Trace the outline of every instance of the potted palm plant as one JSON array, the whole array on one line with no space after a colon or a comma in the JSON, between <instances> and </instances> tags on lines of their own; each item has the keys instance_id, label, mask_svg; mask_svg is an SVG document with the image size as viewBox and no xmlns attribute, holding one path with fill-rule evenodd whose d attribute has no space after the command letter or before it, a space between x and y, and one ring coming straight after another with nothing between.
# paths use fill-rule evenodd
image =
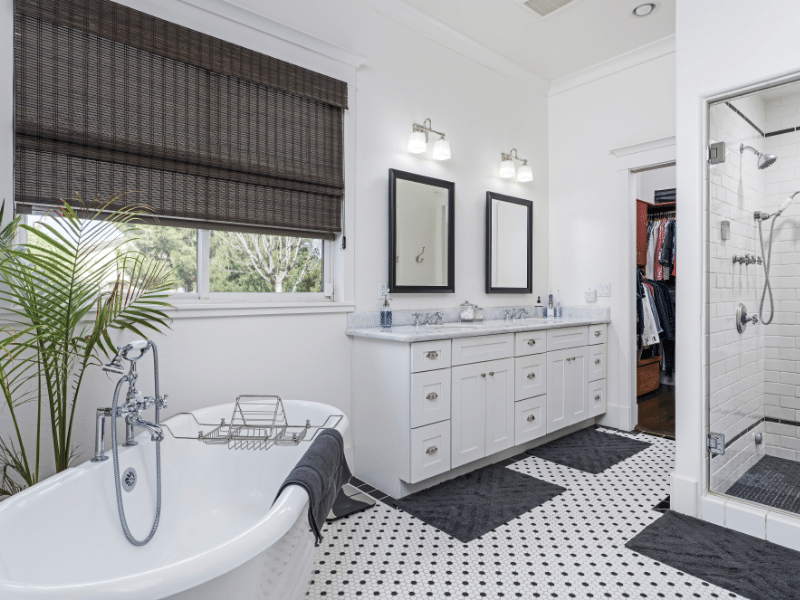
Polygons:
<instances>
[{"instance_id":1,"label":"potted palm plant","mask_svg":"<svg viewBox=\"0 0 800 600\"><path fill-rule=\"evenodd\" d=\"M116 196L85 207L79 200L67 202L34 225L21 223L19 216L0 232L0 311L0 393L12 434L0 439L0 499L37 483L43 471L43 429L49 425L53 451L52 465L57 473L68 468L76 453L71 433L86 371L116 353L111 338L112 331L126 331L142 337L169 329L167 293L171 286L171 271L165 262L148 258L131 243L143 211L134 207L113 208L120 197ZM24 430L22 412L34 409L36 426L33 434ZM15 243L19 229L28 234L26 243Z\"/></svg>"}]
</instances>

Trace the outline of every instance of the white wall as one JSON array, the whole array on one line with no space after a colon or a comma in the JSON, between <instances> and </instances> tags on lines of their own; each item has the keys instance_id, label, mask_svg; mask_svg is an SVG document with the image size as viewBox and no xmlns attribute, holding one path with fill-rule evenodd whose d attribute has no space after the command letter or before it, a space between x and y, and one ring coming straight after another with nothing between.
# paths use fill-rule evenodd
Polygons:
<instances>
[{"instance_id":1,"label":"white wall","mask_svg":"<svg viewBox=\"0 0 800 600\"><path fill-rule=\"evenodd\" d=\"M676 176L676 165L640 172L636 177L636 199L652 204L655 204L654 197L655 191L675 188Z\"/></svg>"},{"instance_id":2,"label":"white wall","mask_svg":"<svg viewBox=\"0 0 800 600\"><path fill-rule=\"evenodd\" d=\"M678 219L681 249L680 280L688 283L677 287L677 335L683 348L677 357L677 370L681 375L677 382L676 399L676 471L673 477L673 508L687 514L698 515L700 497L705 487L705 434L706 430L704 365L705 361L704 259L705 195L706 185L704 99L800 71L800 56L796 51L796 38L800 22L800 13L792 0L777 0L767 3L753 3L746 0L677 0L677 48L676 52L678 197L682 199ZM735 41L720 48L719 40Z\"/></svg>"},{"instance_id":3,"label":"white wall","mask_svg":"<svg viewBox=\"0 0 800 600\"><path fill-rule=\"evenodd\" d=\"M656 59L549 97L550 196L550 278L553 291L560 290L562 301L569 305L584 305L584 290L600 283L611 283L611 298L598 298L598 305L611 306L611 322L609 333L609 414L606 421L610 426L631 427L623 415L615 416L615 406L621 406L621 413L636 399L631 398L628 382L636 360L632 353L635 319L633 295L634 267L632 255L634 202L619 190L618 171L624 167L610 150L672 136L675 132L674 53Z\"/></svg>"},{"instance_id":4,"label":"white wall","mask_svg":"<svg viewBox=\"0 0 800 600\"><path fill-rule=\"evenodd\" d=\"M191 6L196 3L226 14L230 8L224 2L127 0L122 3L349 81L351 96L345 144L355 179L346 181L348 197L356 202L348 210L348 256L354 256L354 271L340 260L339 267L347 272L339 298L356 303L359 310L378 309L378 283L387 280L388 168L397 168L456 182L456 294L394 297L394 308L453 308L466 299L484 306L534 304L534 296L487 296L484 292L484 229L485 195L488 190L534 200L534 293L545 294L548 276L548 216L547 99L541 94L397 23L354 0L292 2L244 0L241 4L296 28L345 47L342 53L320 54L260 33L261 21L251 14L242 25ZM322 400L350 413L350 353L344 314L274 315L248 316L219 319L178 319L168 336L155 338L161 349L163 388L171 397L169 414L231 400L239 393L267 392L289 397ZM0 91L0 189L4 198L13 198L12 147L12 0L0 0L0 77L5 84ZM110 404L110 382L97 372L89 378L81 403L75 438L84 459L94 443L91 423L93 407ZM452 148L453 160L440 162L405 151L412 124L428 117L432 118L434 128L445 132ZM516 146L533 167L536 182L523 185L498 179L500 153ZM367 58L358 71L330 56L357 53ZM0 408L0 433L7 433L8 419Z\"/></svg>"}]
</instances>

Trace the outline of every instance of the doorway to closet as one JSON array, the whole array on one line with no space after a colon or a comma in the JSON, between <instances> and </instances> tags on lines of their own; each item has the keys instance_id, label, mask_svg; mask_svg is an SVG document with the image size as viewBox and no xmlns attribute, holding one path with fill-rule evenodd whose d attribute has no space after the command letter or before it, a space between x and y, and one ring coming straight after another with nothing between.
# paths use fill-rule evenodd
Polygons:
<instances>
[{"instance_id":1,"label":"doorway to closet","mask_svg":"<svg viewBox=\"0 0 800 600\"><path fill-rule=\"evenodd\" d=\"M674 161L631 171L636 192L636 255L635 286L637 320L635 361L637 405L637 430L673 438L675 434L675 387L676 315L675 294L677 279L677 225L676 166Z\"/></svg>"}]
</instances>

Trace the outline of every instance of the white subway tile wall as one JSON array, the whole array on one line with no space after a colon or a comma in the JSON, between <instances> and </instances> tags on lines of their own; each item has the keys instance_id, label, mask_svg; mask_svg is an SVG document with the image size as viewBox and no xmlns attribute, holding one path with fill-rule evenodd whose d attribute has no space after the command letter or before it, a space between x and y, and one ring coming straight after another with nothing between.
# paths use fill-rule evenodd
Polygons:
<instances>
[{"instance_id":1,"label":"white subway tile wall","mask_svg":"<svg viewBox=\"0 0 800 600\"><path fill-rule=\"evenodd\" d=\"M726 161L712 167L709 174L710 226L709 252L710 256L709 316L710 380L710 431L724 434L729 441L758 422L753 429L729 445L724 456L715 456L711 462L711 490L723 493L765 454L765 444L755 444L755 433L765 433L765 410L767 343L764 326L750 327L742 334L737 333L735 322L737 304L744 303L750 314L757 312L763 278L763 267L757 264L733 263L733 255L760 255L753 215L756 210L764 210L766 171L757 170L757 156L750 152L740 155L740 142L764 151L766 140L759 131L725 102L711 107L710 120L710 142L724 141L726 145ZM735 107L761 129L766 120L765 103L756 96L734 101ZM720 222L730 221L730 239L722 241Z\"/></svg>"},{"instance_id":2,"label":"white subway tile wall","mask_svg":"<svg viewBox=\"0 0 800 600\"><path fill-rule=\"evenodd\" d=\"M799 198L784 212L775 224L772 263L770 279L774 292L776 314L773 323L762 328L766 334L765 396L765 417L800 422L800 322L800 298L797 291L800 286L800 202ZM765 210L772 212L792 193L800 190L800 130L766 137L763 143L766 151L778 156L777 162L765 172ZM800 460L800 427L782 423L766 422L765 440L766 454L793 460ZM800 94L768 100L765 104L765 133L800 127Z\"/></svg>"}]
</instances>

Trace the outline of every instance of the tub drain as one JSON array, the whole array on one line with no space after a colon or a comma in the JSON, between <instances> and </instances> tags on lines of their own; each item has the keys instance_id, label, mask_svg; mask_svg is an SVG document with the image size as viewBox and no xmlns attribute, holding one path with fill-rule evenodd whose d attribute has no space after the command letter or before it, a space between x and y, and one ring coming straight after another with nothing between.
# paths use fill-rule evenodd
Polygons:
<instances>
[{"instance_id":1,"label":"tub drain","mask_svg":"<svg viewBox=\"0 0 800 600\"><path fill-rule=\"evenodd\" d=\"M130 492L135 488L137 481L137 474L134 468L128 468L123 472L121 480L122 487L126 492Z\"/></svg>"}]
</instances>

